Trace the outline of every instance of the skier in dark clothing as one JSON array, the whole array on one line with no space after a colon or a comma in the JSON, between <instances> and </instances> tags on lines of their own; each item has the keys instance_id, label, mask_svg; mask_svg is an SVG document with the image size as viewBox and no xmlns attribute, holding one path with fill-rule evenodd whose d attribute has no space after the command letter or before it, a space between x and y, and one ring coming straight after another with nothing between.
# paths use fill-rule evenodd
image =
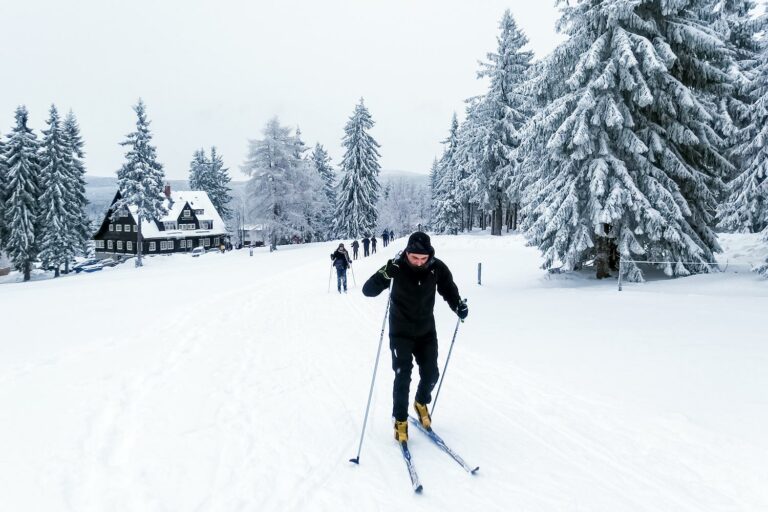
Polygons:
<instances>
[{"instance_id":1,"label":"skier in dark clothing","mask_svg":"<svg viewBox=\"0 0 768 512\"><path fill-rule=\"evenodd\" d=\"M387 247L388 245L389 239L389 235L387 230L385 229L382 234L382 239L384 247Z\"/></svg>"},{"instance_id":2,"label":"skier in dark clothing","mask_svg":"<svg viewBox=\"0 0 768 512\"><path fill-rule=\"evenodd\" d=\"M375 235L371 237L371 254L376 253L377 241Z\"/></svg>"},{"instance_id":3,"label":"skier in dark clothing","mask_svg":"<svg viewBox=\"0 0 768 512\"><path fill-rule=\"evenodd\" d=\"M359 242L356 240L352 240L354 241L350 244L353 250L353 258L354 260L358 259Z\"/></svg>"},{"instance_id":4,"label":"skier in dark clothing","mask_svg":"<svg viewBox=\"0 0 768 512\"><path fill-rule=\"evenodd\" d=\"M389 236L390 241L394 241L395 237L394 234L395 233L391 230L390 229Z\"/></svg>"},{"instance_id":5,"label":"skier in dark clothing","mask_svg":"<svg viewBox=\"0 0 768 512\"><path fill-rule=\"evenodd\" d=\"M466 303L462 301L449 269L442 261L434 257L434 251L429 236L421 232L415 232L410 237L405 251L389 261L363 285L363 294L372 298L391 286L389 327L392 364L395 375L393 390L393 414L395 421L395 438L401 442L408 441L407 427L409 392L414 356L419 367L420 381L416 392L414 406L420 422L426 428L431 426L431 420L427 406L432 400L431 393L438 380L439 373L437 361L438 350L434 316L435 292L436 290L463 321L469 313Z\"/></svg>"},{"instance_id":6,"label":"skier in dark clothing","mask_svg":"<svg viewBox=\"0 0 768 512\"><path fill-rule=\"evenodd\" d=\"M370 241L368 237L364 237L362 241L364 252L364 257L366 257L370 255L369 251Z\"/></svg>"},{"instance_id":7,"label":"skier in dark clothing","mask_svg":"<svg viewBox=\"0 0 768 512\"><path fill-rule=\"evenodd\" d=\"M342 293L342 287L345 294L347 291L347 282L346 271L351 265L351 260L348 253L344 247L345 244L341 243L335 252L331 254L331 258L336 269L337 273L337 289L339 293Z\"/></svg>"}]
</instances>

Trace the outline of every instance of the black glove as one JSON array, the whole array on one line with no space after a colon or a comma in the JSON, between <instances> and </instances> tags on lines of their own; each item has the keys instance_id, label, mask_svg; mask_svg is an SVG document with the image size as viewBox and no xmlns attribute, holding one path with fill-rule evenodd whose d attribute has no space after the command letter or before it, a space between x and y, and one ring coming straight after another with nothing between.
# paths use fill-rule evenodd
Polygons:
<instances>
[{"instance_id":1,"label":"black glove","mask_svg":"<svg viewBox=\"0 0 768 512\"><path fill-rule=\"evenodd\" d=\"M395 263L394 259L390 259L378 272L382 274L387 279L391 279L395 277L399 271L399 264Z\"/></svg>"},{"instance_id":2,"label":"black glove","mask_svg":"<svg viewBox=\"0 0 768 512\"><path fill-rule=\"evenodd\" d=\"M458 306L456 309L456 313L459 318L463 321L468 315L468 307L466 303L466 301L462 301Z\"/></svg>"}]
</instances>

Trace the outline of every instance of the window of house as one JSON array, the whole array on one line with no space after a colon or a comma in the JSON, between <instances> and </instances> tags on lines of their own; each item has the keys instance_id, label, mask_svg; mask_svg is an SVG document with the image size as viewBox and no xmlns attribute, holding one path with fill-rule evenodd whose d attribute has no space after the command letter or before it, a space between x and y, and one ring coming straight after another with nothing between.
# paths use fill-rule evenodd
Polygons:
<instances>
[{"instance_id":1,"label":"window of house","mask_svg":"<svg viewBox=\"0 0 768 512\"><path fill-rule=\"evenodd\" d=\"M108 240L107 243L107 248L110 250L114 249L113 248L113 240Z\"/></svg>"},{"instance_id":2,"label":"window of house","mask_svg":"<svg viewBox=\"0 0 768 512\"><path fill-rule=\"evenodd\" d=\"M125 228L124 231L130 233L131 231L131 225L129 224L125 224Z\"/></svg>"},{"instance_id":3,"label":"window of house","mask_svg":"<svg viewBox=\"0 0 768 512\"><path fill-rule=\"evenodd\" d=\"M123 242L118 240L117 243L117 250L123 250Z\"/></svg>"},{"instance_id":4,"label":"window of house","mask_svg":"<svg viewBox=\"0 0 768 512\"><path fill-rule=\"evenodd\" d=\"M183 217L186 218L190 218L191 216L191 212L189 209L185 209L184 211L183 209Z\"/></svg>"},{"instance_id":5,"label":"window of house","mask_svg":"<svg viewBox=\"0 0 768 512\"><path fill-rule=\"evenodd\" d=\"M156 243L154 242L150 242L149 245L149 251L151 252L155 252L156 250Z\"/></svg>"},{"instance_id":6,"label":"window of house","mask_svg":"<svg viewBox=\"0 0 768 512\"><path fill-rule=\"evenodd\" d=\"M205 248L210 246L210 238L204 238L203 240Z\"/></svg>"},{"instance_id":7,"label":"window of house","mask_svg":"<svg viewBox=\"0 0 768 512\"><path fill-rule=\"evenodd\" d=\"M176 224L176 222L164 222L165 229L168 230L173 230L177 229Z\"/></svg>"},{"instance_id":8,"label":"window of house","mask_svg":"<svg viewBox=\"0 0 768 512\"><path fill-rule=\"evenodd\" d=\"M111 224L109 226L109 231L114 231L114 226L115 225Z\"/></svg>"},{"instance_id":9,"label":"window of house","mask_svg":"<svg viewBox=\"0 0 768 512\"><path fill-rule=\"evenodd\" d=\"M137 231L137 225L133 225L133 232L136 233Z\"/></svg>"},{"instance_id":10,"label":"window of house","mask_svg":"<svg viewBox=\"0 0 768 512\"><path fill-rule=\"evenodd\" d=\"M194 210L195 212L195 214L199 215L203 215L204 211L203 209L198 209Z\"/></svg>"},{"instance_id":11,"label":"window of house","mask_svg":"<svg viewBox=\"0 0 768 512\"><path fill-rule=\"evenodd\" d=\"M116 227L116 231L118 232L122 232L122 224L117 224Z\"/></svg>"},{"instance_id":12,"label":"window of house","mask_svg":"<svg viewBox=\"0 0 768 512\"><path fill-rule=\"evenodd\" d=\"M104 247L104 241L102 240L96 240L95 243L95 247L103 249Z\"/></svg>"},{"instance_id":13,"label":"window of house","mask_svg":"<svg viewBox=\"0 0 768 512\"><path fill-rule=\"evenodd\" d=\"M126 249L129 251L132 251L132 243L131 241L127 241L126 245Z\"/></svg>"}]
</instances>

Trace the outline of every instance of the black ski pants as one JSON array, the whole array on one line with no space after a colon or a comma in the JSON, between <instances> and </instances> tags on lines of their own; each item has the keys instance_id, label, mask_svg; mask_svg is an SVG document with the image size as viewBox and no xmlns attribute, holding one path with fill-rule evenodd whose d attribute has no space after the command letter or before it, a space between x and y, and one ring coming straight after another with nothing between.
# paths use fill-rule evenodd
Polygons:
<instances>
[{"instance_id":1,"label":"black ski pants","mask_svg":"<svg viewBox=\"0 0 768 512\"><path fill-rule=\"evenodd\" d=\"M432 331L422 336L410 337L390 335L390 348L392 356L392 366L395 373L393 391L393 417L399 421L407 420L408 414L410 383L414 357L419 368L419 382L415 397L416 401L425 404L431 403L431 393L438 381L439 373L437 357L438 352L436 331Z\"/></svg>"}]
</instances>

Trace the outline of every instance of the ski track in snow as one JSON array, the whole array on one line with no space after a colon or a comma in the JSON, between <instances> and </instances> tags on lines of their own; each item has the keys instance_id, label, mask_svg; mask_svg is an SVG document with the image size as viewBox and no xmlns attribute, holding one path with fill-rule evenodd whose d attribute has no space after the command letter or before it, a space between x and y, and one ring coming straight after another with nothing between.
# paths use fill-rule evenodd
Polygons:
<instances>
[{"instance_id":1,"label":"ski track in snow","mask_svg":"<svg viewBox=\"0 0 768 512\"><path fill-rule=\"evenodd\" d=\"M550 300L557 285L534 271L539 258L516 237L452 239L436 239L463 293L470 296L470 319L462 325L435 418L435 430L480 473L471 477L414 428L409 444L425 490L420 497L411 493L406 469L392 436L390 359L386 333L359 467L348 462L356 453L388 292L375 299L363 298L359 287L394 251L388 249L354 263L356 286L350 273L348 295L326 291L331 243L246 256L245 251L200 257L150 260L143 270L121 268L77 279L32 283L40 294L80 293L87 310L110 311L99 284L129 303L126 315L143 318L133 329L96 336L67 327L60 336L70 345L50 345L54 331L47 325L28 325L34 342L9 353L11 363L0 365L0 408L8 414L0 438L16 437L20 448L9 444L0 457L0 481L18 481L4 493L15 510L138 511L199 511L410 510L738 511L767 509L765 447L710 429L682 414L670 414L640 404L552 378L526 366L514 351L522 346L504 340L507 331L502 326L490 337L482 306L503 316L510 305L491 306L496 287L511 286L512 294L527 301ZM456 320L439 296L436 302L441 370ZM488 285L473 288L476 244L499 244L497 256L486 256ZM593 289L563 287L559 294L580 293L588 300L601 299ZM140 297L141 284L161 283L155 292L168 297ZM511 256L523 262L512 273L497 275ZM25 399L39 405L27 421ZM7 389L29 389L20 401ZM75 313L59 302L63 319ZM15 298L28 301L29 284ZM51 437L39 448L33 436ZM517 334L524 339L527 326L521 321ZM46 381L53 389L37 393Z\"/></svg>"}]
</instances>

